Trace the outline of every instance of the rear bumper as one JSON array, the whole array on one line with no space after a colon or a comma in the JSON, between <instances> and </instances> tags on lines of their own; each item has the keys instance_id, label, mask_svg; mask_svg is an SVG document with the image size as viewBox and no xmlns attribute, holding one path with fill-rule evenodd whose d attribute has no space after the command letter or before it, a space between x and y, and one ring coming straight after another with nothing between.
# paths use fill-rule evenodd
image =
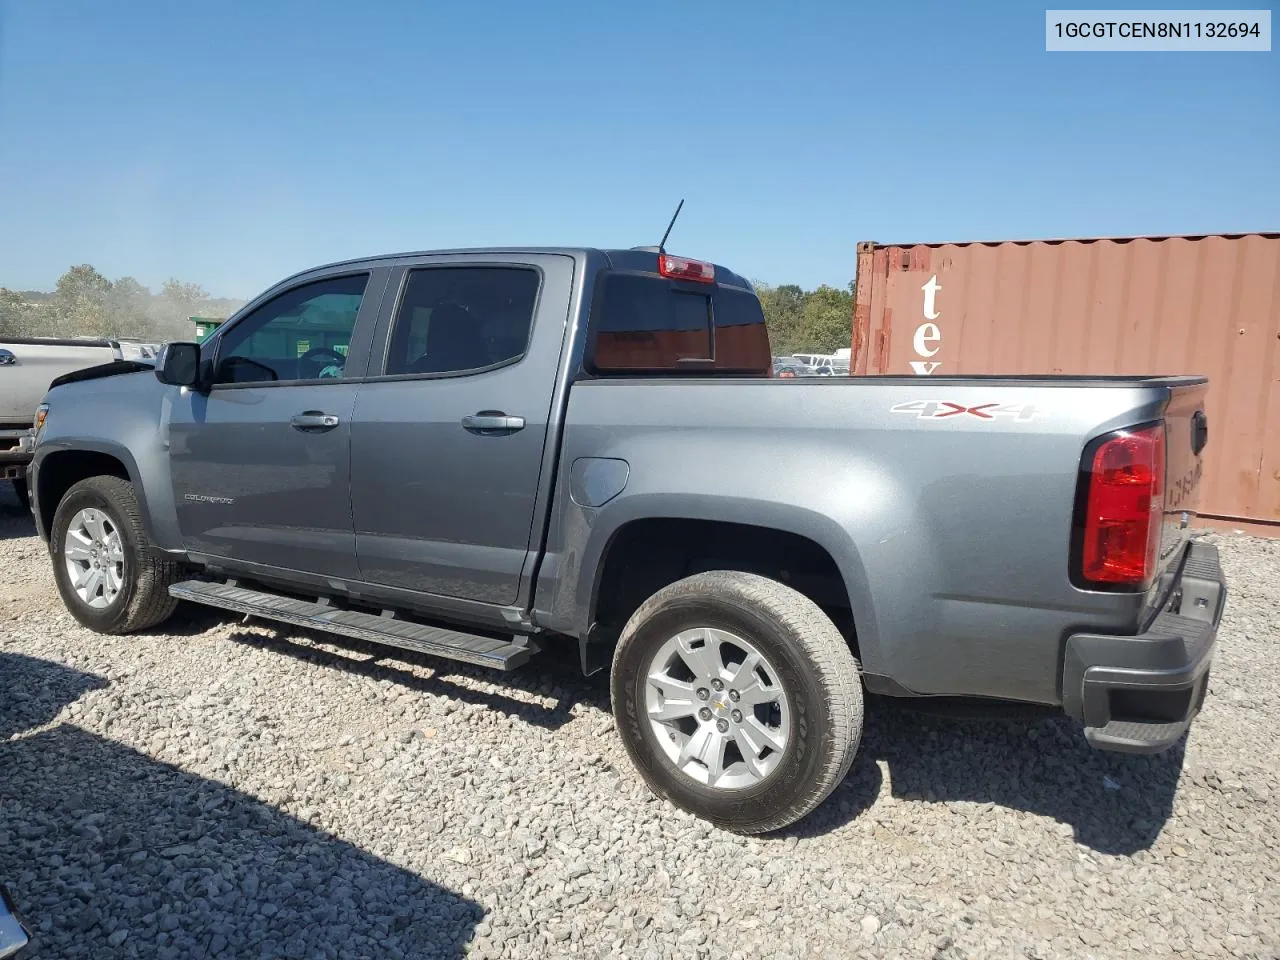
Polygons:
<instances>
[{"instance_id":1,"label":"rear bumper","mask_svg":"<svg viewBox=\"0 0 1280 960\"><path fill-rule=\"evenodd\" d=\"M1184 734L1202 707L1227 592L1216 546L1193 541L1168 606L1154 619L1149 629L1135 637L1079 633L1067 639L1063 675L1063 710L1084 724L1085 739L1097 749L1134 753L1157 753L1174 745Z\"/></svg>"}]
</instances>

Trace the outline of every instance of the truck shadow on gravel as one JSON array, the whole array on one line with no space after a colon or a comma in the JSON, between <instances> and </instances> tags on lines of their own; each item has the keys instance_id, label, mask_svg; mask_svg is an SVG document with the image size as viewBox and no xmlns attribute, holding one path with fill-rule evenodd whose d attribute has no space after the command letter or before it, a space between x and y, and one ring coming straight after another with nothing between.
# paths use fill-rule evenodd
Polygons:
<instances>
[{"instance_id":1,"label":"truck shadow on gravel","mask_svg":"<svg viewBox=\"0 0 1280 960\"><path fill-rule=\"evenodd\" d=\"M1079 727L1063 716L1024 711L966 717L926 712L922 706L897 703L887 698L869 697L862 744L851 772L824 805L788 833L801 837L825 833L860 816L871 816L887 769L892 796L898 801L929 804L962 801L972 804L989 804L1049 817L1070 827L1076 842L1106 855L1131 855L1151 847L1171 815L1185 753L1185 740L1156 756L1134 756L1096 751L1088 746ZM962 814L981 820L981 808L965 807Z\"/></svg>"},{"instance_id":2,"label":"truck shadow on gravel","mask_svg":"<svg viewBox=\"0 0 1280 960\"><path fill-rule=\"evenodd\" d=\"M6 481L0 481L0 541L37 536L34 519L28 510L20 504L12 490L12 484Z\"/></svg>"},{"instance_id":3,"label":"truck shadow on gravel","mask_svg":"<svg viewBox=\"0 0 1280 960\"><path fill-rule=\"evenodd\" d=\"M0 652L0 743L20 733L49 723L55 719L62 709L90 691L106 687L108 683L104 678L38 658L11 652ZM0 767L0 784L5 778L4 768Z\"/></svg>"},{"instance_id":4,"label":"truck shadow on gravel","mask_svg":"<svg viewBox=\"0 0 1280 960\"><path fill-rule=\"evenodd\" d=\"M898 801L932 804L955 802L994 805L1047 817L1069 826L1076 842L1103 854L1130 855L1153 846L1172 811L1185 751L1184 742L1157 756L1132 756L1096 751L1087 745L1078 726L1058 713L1019 707L991 708L961 704L959 712L869 695L862 742L851 772L821 807L780 836L809 837L828 833L862 816L874 816L883 781L881 762L888 771L892 796ZM534 725L555 730L572 719L575 703L611 712L606 672L583 678L573 649L549 648L522 670L501 673L344 638L284 627L270 634L234 633L230 639L328 668L386 681L423 694L451 698L515 717ZM501 693L502 689L552 697L556 705L545 706ZM479 680L496 690L490 693L451 681L459 674ZM298 642L307 637L350 653L336 653ZM409 671L410 664L431 669L429 678ZM980 807L957 808L978 819L983 815Z\"/></svg>"},{"instance_id":5,"label":"truck shadow on gravel","mask_svg":"<svg viewBox=\"0 0 1280 960\"><path fill-rule=\"evenodd\" d=\"M143 632L147 635L171 637L193 637L207 632L227 623L234 623L236 615L212 607L191 603L179 602L174 614L164 622Z\"/></svg>"},{"instance_id":6,"label":"truck shadow on gravel","mask_svg":"<svg viewBox=\"0 0 1280 960\"><path fill-rule=\"evenodd\" d=\"M119 957L192 958L286 957L459 958L484 910L477 903L386 862L236 790L180 770L68 723L0 743L0 874L35 932L31 960ZM0 700L0 729L6 737L47 722L79 694L105 684L100 678L35 659L0 654L0 678L25 685L31 697L24 701Z\"/></svg>"},{"instance_id":7,"label":"truck shadow on gravel","mask_svg":"<svg viewBox=\"0 0 1280 960\"><path fill-rule=\"evenodd\" d=\"M232 633L229 640L288 656L323 667L394 684L406 690L446 698L491 710L546 729L556 730L573 719L572 707L579 703L610 712L607 673L583 678L575 649L554 647L543 650L530 665L507 673L395 648L385 647L350 638L269 624L274 633L269 635L247 632ZM555 700L554 705L546 705L501 692L505 689ZM297 642L305 637L348 652L338 653ZM455 682L456 677L466 677L497 689L488 691ZM431 670L430 677L411 672L410 666Z\"/></svg>"}]
</instances>

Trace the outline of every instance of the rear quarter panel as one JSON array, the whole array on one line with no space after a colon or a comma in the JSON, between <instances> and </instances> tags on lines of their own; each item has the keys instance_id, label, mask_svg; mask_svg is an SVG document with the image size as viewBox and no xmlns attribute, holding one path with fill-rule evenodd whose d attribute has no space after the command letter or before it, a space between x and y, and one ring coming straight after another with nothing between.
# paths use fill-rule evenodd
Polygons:
<instances>
[{"instance_id":1,"label":"rear quarter panel","mask_svg":"<svg viewBox=\"0 0 1280 960\"><path fill-rule=\"evenodd\" d=\"M1062 639L1075 629L1128 631L1142 618L1147 597L1084 592L1070 585L1068 570L1073 509L1080 458L1086 441L1104 431L1159 417L1168 391L1133 385L1081 386L911 379L865 381L840 379L788 381L626 380L578 382L571 391L547 555L539 582L539 618L549 626L582 635L589 625L599 567L610 540L627 522L648 517L698 518L778 528L807 537L826 549L842 572L851 603L864 669L916 693L977 695L1058 703ZM628 465L625 489L600 507L582 507L567 494L573 462L583 457L619 459ZM943 402L966 410L992 403L1034 408L1028 416L920 415L953 409Z\"/></svg>"}]
</instances>

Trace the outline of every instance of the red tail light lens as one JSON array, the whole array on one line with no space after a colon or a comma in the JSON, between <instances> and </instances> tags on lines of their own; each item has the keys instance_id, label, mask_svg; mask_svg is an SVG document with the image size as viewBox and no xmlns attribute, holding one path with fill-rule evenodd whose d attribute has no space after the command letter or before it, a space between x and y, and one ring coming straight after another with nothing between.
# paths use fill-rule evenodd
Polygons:
<instances>
[{"instance_id":1,"label":"red tail light lens","mask_svg":"<svg viewBox=\"0 0 1280 960\"><path fill-rule=\"evenodd\" d=\"M712 264L665 254L661 254L659 258L659 272L661 276L671 279L676 279L704 283L713 283L715 278L714 266Z\"/></svg>"},{"instance_id":2,"label":"red tail light lens","mask_svg":"<svg viewBox=\"0 0 1280 960\"><path fill-rule=\"evenodd\" d=\"M1089 467L1087 498L1080 555L1082 579L1093 584L1121 586L1142 586L1154 576L1158 561L1164 498L1164 428L1162 424L1153 427L1117 433L1096 449Z\"/></svg>"}]
</instances>

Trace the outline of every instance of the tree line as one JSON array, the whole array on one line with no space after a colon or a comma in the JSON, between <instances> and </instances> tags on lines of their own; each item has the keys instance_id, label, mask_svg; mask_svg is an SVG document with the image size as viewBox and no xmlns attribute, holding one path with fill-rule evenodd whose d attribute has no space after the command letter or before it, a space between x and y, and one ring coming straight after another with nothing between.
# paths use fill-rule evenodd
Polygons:
<instances>
[{"instance_id":1,"label":"tree line","mask_svg":"<svg viewBox=\"0 0 1280 960\"><path fill-rule=\"evenodd\" d=\"M130 275L111 281L89 264L71 266L59 279L53 292L9 290L0 286L0 336L91 336L140 339L157 342L193 336L189 316L228 317L245 301L213 298L198 284L169 279L156 294ZM838 348L850 346L853 302L853 283L846 290L824 285L808 291L794 284L774 286L758 281L754 283L766 317L774 354L781 355L803 352L831 354Z\"/></svg>"},{"instance_id":2,"label":"tree line","mask_svg":"<svg viewBox=\"0 0 1280 960\"><path fill-rule=\"evenodd\" d=\"M846 290L823 285L809 292L792 283L774 287L758 281L753 281L763 309L774 355L801 353L833 354L837 349L851 347L854 284L850 283Z\"/></svg>"},{"instance_id":3,"label":"tree line","mask_svg":"<svg viewBox=\"0 0 1280 960\"><path fill-rule=\"evenodd\" d=\"M189 316L226 317L245 302L212 297L198 284L169 279L156 294L130 275L111 281L89 264L71 266L59 279L53 292L0 288L0 337L40 336L133 338L153 342L191 338L193 331Z\"/></svg>"}]
</instances>

